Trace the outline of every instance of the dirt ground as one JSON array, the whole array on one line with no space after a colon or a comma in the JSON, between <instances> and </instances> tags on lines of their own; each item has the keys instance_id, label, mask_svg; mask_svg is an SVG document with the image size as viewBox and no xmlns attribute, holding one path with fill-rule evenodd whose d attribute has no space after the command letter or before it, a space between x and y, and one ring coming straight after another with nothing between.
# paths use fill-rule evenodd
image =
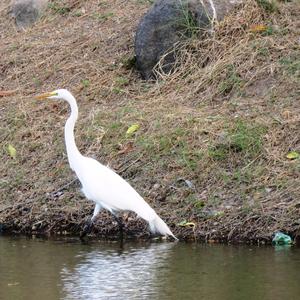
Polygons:
<instances>
[{"instance_id":1,"label":"dirt ground","mask_svg":"<svg viewBox=\"0 0 300 300\"><path fill-rule=\"evenodd\" d=\"M300 159L296 157L300 152L300 18L300 6L298 1L279 1L271 6L261 5L268 1L248 1L215 27L214 31L200 40L193 27L189 39L177 48L178 63L172 75L162 73L159 64L156 70L158 79L154 82L143 81L133 66L135 30L141 17L151 5L150 1L143 0L87 1L71 0L51 2L43 17L30 29L18 31L8 13L10 0L0 2L0 154L0 232L9 233L56 235L78 235L93 210L93 205L81 195L78 183L68 166L63 137L63 128L69 110L65 103L34 100L33 95L59 88L68 88L77 98L80 112L76 130L76 142L82 153L95 158L112 168L129 182L161 216L180 239L219 242L269 243L275 231L280 230L296 238L300 232ZM107 212L101 212L91 234L103 238L116 238L119 226ZM123 214L127 238L149 238L147 224L132 214ZM126 135L127 128L138 123L139 129L131 136ZM3 91L12 91L11 95L4 95Z\"/></svg>"}]
</instances>

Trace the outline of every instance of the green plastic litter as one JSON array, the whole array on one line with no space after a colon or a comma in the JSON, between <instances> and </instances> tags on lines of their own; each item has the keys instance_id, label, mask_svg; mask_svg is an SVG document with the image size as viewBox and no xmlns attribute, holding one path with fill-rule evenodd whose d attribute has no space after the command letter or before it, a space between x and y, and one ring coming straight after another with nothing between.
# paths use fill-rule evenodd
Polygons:
<instances>
[{"instance_id":1,"label":"green plastic litter","mask_svg":"<svg viewBox=\"0 0 300 300\"><path fill-rule=\"evenodd\" d=\"M272 241L273 244L280 245L285 245L292 244L292 240L290 236L285 234L281 232L276 232L276 233Z\"/></svg>"}]
</instances>

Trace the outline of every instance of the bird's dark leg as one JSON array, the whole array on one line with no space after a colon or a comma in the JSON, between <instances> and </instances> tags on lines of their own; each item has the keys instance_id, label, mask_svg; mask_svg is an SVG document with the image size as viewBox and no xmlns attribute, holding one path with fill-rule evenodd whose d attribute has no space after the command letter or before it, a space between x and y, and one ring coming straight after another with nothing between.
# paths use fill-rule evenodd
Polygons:
<instances>
[{"instance_id":1,"label":"bird's dark leg","mask_svg":"<svg viewBox=\"0 0 300 300\"><path fill-rule=\"evenodd\" d=\"M91 232L93 225L93 223L97 215L101 209L101 208L100 204L96 204L95 208L94 209L93 215L86 223L84 227L82 232L80 234L80 239L83 240L86 235Z\"/></svg>"},{"instance_id":2,"label":"bird's dark leg","mask_svg":"<svg viewBox=\"0 0 300 300\"><path fill-rule=\"evenodd\" d=\"M93 222L90 218L86 223L84 227L82 232L80 234L80 239L83 240L86 235L91 232L93 226Z\"/></svg>"},{"instance_id":3,"label":"bird's dark leg","mask_svg":"<svg viewBox=\"0 0 300 300\"><path fill-rule=\"evenodd\" d=\"M119 228L119 237L122 242L124 237L123 233L124 225L122 221L122 218L117 216L118 215L113 214L114 219L115 219L118 224Z\"/></svg>"}]
</instances>

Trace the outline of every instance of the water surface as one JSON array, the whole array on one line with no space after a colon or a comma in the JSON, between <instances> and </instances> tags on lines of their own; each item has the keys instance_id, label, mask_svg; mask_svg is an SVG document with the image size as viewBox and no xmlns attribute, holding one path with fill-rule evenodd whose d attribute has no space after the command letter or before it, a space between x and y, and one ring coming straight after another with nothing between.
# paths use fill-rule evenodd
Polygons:
<instances>
[{"instance_id":1,"label":"water surface","mask_svg":"<svg viewBox=\"0 0 300 300\"><path fill-rule=\"evenodd\" d=\"M118 243L106 242L93 242L89 244L82 244L78 241L56 241L50 240L0 237L0 300L37 299L47 300L60 299L174 299L223 299L300 299L300 249L292 247L275 248L271 247L251 247L173 243L125 243L122 249Z\"/></svg>"}]
</instances>

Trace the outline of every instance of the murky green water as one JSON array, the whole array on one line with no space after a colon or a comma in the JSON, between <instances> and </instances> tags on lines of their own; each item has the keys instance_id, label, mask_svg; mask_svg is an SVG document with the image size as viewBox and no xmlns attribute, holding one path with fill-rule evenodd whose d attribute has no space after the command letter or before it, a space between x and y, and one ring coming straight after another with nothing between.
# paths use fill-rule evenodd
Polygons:
<instances>
[{"instance_id":1,"label":"murky green water","mask_svg":"<svg viewBox=\"0 0 300 300\"><path fill-rule=\"evenodd\" d=\"M124 248L120 249L118 243L95 242L85 245L79 242L53 241L34 239L0 237L0 300L37 299L47 300L60 299L204 299L257 299L300 299L300 248L245 247L210 245L201 245L178 243L153 243L149 244L125 243Z\"/></svg>"}]
</instances>

